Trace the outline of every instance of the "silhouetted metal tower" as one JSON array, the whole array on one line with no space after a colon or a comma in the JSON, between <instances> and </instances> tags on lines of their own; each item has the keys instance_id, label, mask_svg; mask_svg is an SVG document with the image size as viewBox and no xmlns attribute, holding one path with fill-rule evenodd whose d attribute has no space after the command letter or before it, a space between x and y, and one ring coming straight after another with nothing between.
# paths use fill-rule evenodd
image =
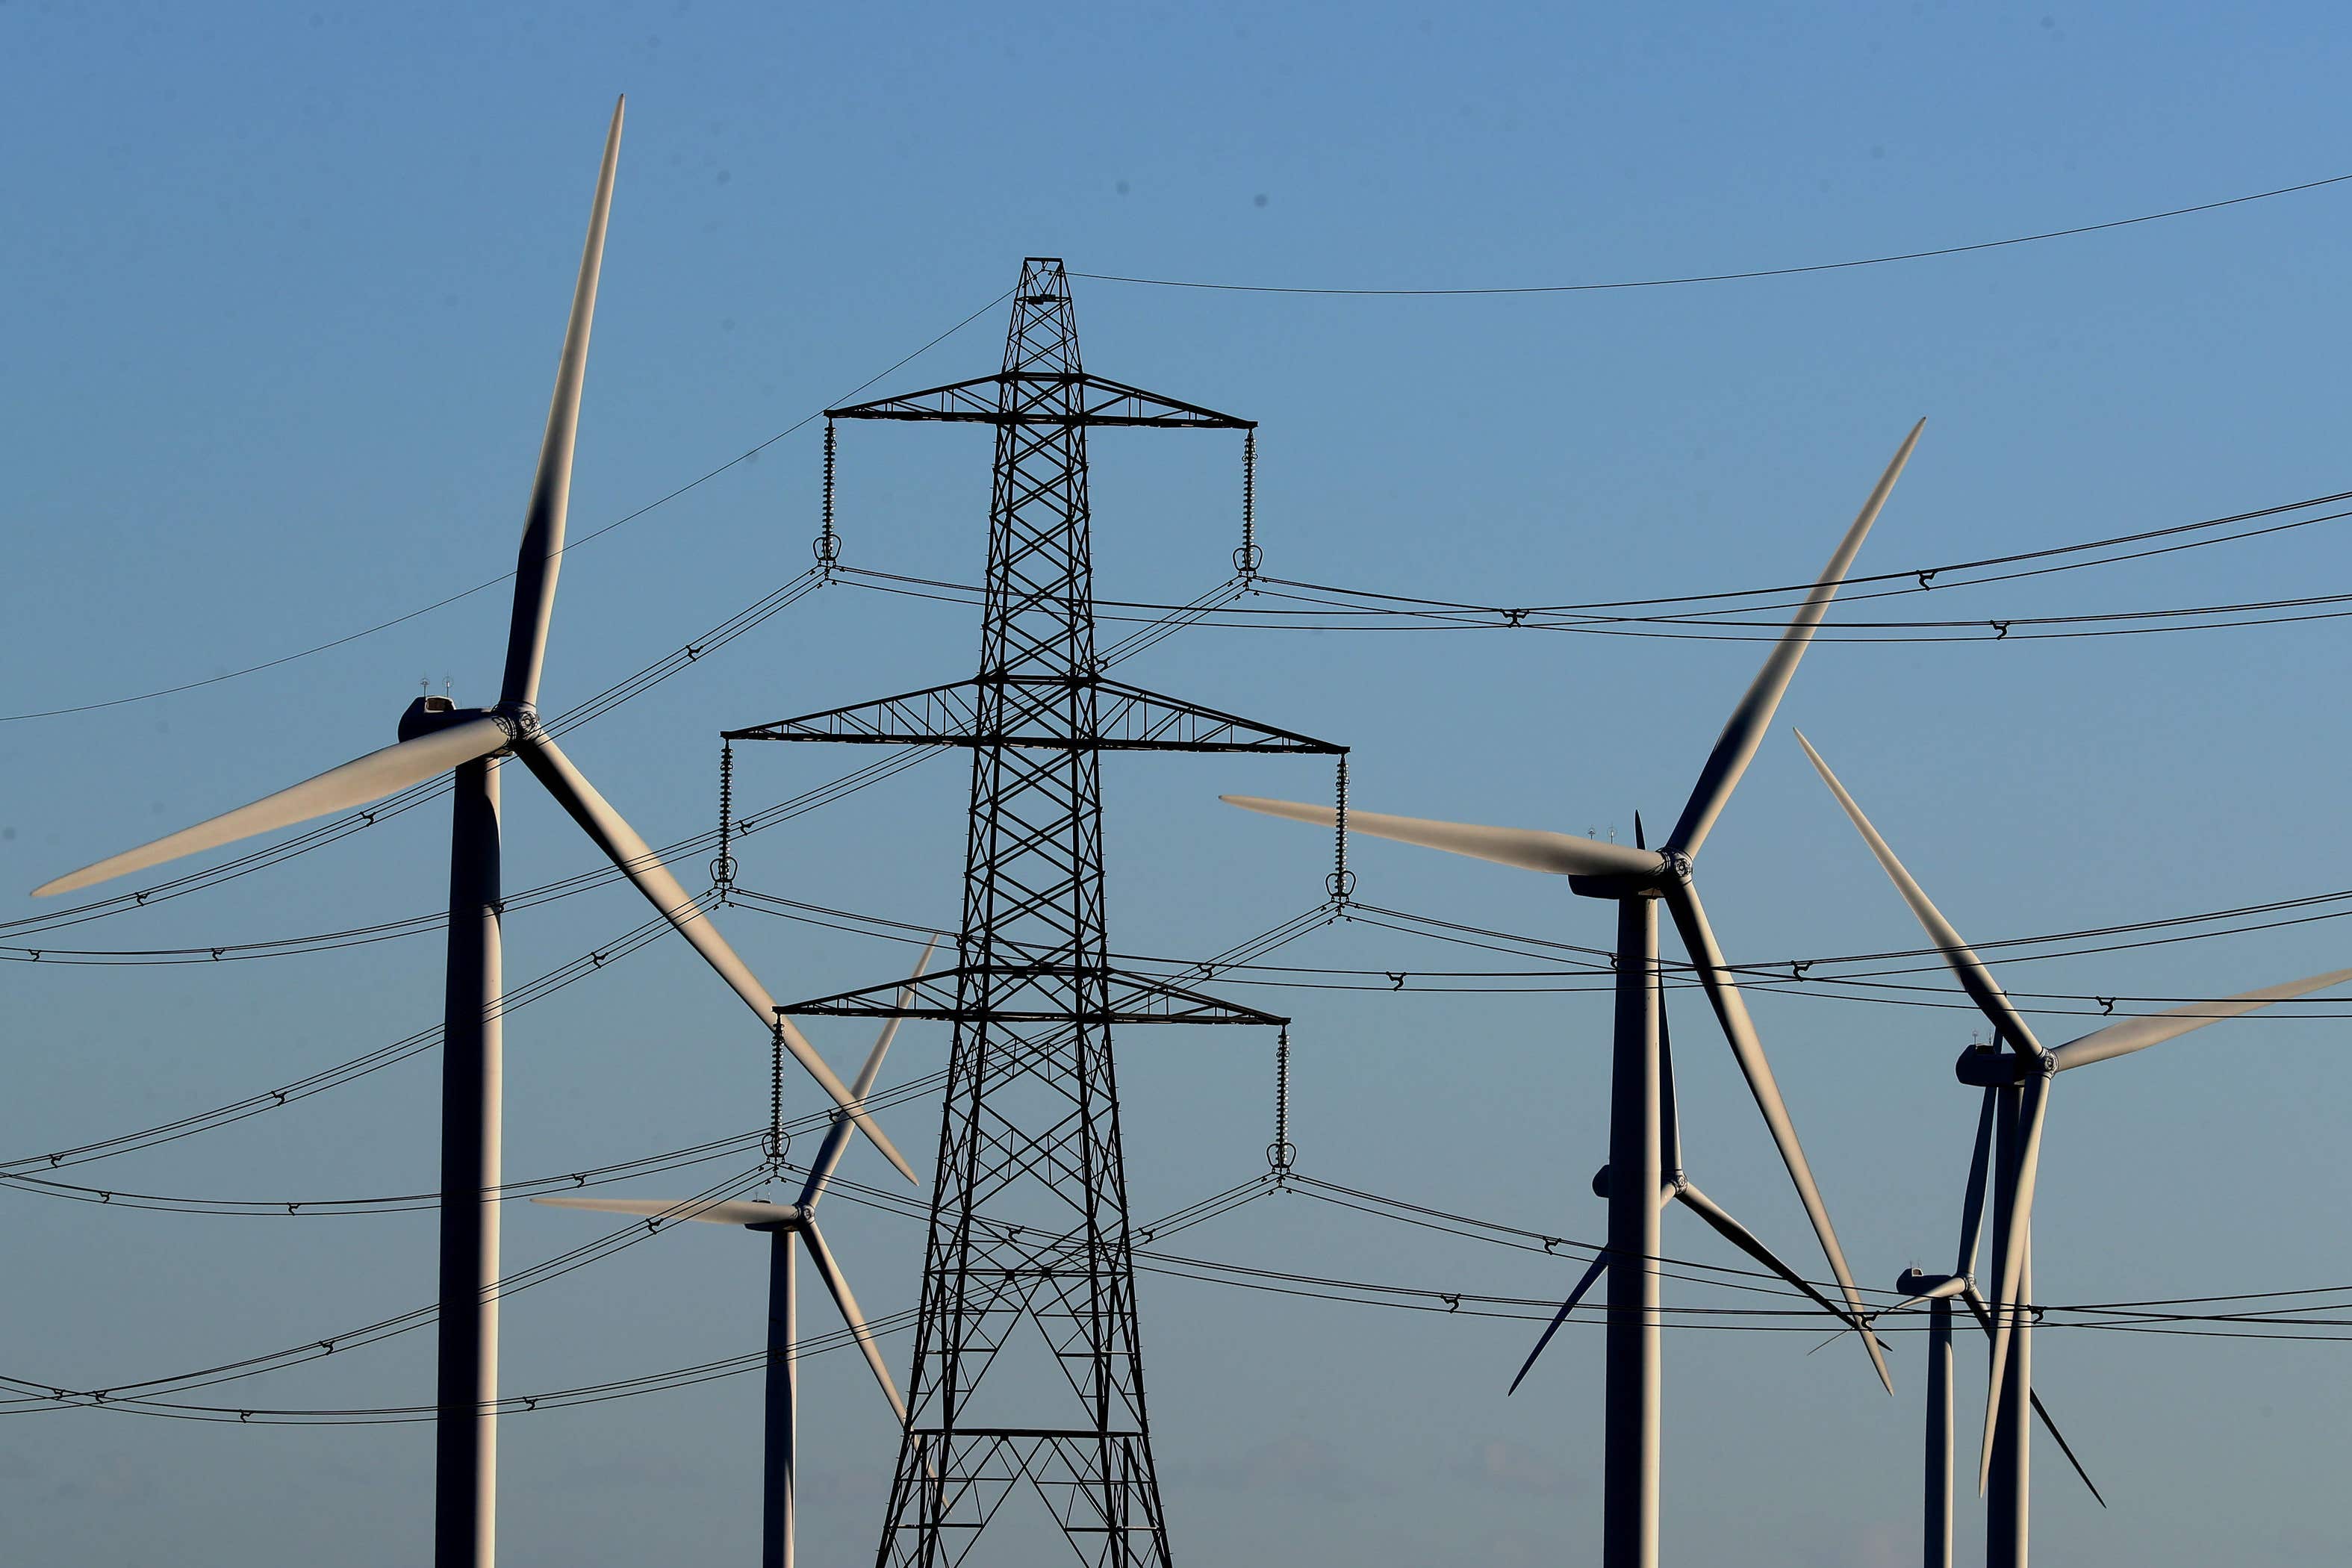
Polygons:
<instances>
[{"instance_id":1,"label":"silhouetted metal tower","mask_svg":"<svg viewBox=\"0 0 2352 1568\"><path fill-rule=\"evenodd\" d=\"M955 1025L904 1436L877 1563L952 1568L1024 1482L1084 1562L1097 1568L1166 1568L1171 1560L1145 1407L1111 1027L1143 1023L1281 1025L1287 1020L1110 965L1105 927L1098 760L1106 751L1342 753L1345 749L1107 679L1096 651L1085 431L1097 426L1251 431L1255 423L1087 374L1082 368L1066 274L1058 259L1024 260L1000 374L827 412L830 419L961 420L997 426L980 674L967 681L730 732L729 738L962 746L973 751L964 910L957 968L928 976L900 1005L900 981L782 1008L800 1014L947 1018ZM1060 1375L1022 1376L1022 1355L1051 1362Z\"/></svg>"}]
</instances>

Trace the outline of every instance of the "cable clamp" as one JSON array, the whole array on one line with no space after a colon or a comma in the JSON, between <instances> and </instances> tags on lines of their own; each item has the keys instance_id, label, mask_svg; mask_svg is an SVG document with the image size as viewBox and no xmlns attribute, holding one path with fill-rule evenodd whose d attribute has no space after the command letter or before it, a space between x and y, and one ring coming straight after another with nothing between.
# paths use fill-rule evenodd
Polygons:
<instances>
[{"instance_id":1,"label":"cable clamp","mask_svg":"<svg viewBox=\"0 0 2352 1568\"><path fill-rule=\"evenodd\" d=\"M1987 623L1997 631L1996 640L2003 640L2007 637L2011 622L2004 620L1993 620Z\"/></svg>"}]
</instances>

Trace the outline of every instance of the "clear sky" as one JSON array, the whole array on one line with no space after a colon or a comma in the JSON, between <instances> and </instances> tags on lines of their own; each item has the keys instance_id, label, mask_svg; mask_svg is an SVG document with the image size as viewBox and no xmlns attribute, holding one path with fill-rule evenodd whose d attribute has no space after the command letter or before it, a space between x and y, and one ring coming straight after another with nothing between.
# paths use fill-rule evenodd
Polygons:
<instances>
[{"instance_id":1,"label":"clear sky","mask_svg":"<svg viewBox=\"0 0 2352 1568\"><path fill-rule=\"evenodd\" d=\"M1305 286L1470 286L1625 279L1799 265L2058 229L2352 173L2339 128L2347 34L2336 6L1291 7L71 6L0 2L0 447L10 568L0 578L6 712L88 705L259 664L418 609L509 568L606 113L630 97L572 500L575 536L637 510L824 406L1010 288L1024 254L1097 273ZM1640 291L1451 299L1280 296L1077 282L1091 369L1262 420L1259 522L1274 574L1505 605L1749 588L1809 577L1914 418L1929 427L1861 569L1917 568L2165 526L2352 489L2340 447L2350 184L2072 239L1862 270ZM2331 892L2347 876L2342 621L2164 635L1820 646L1705 858L1711 913L1734 961L1913 948L1916 931L1785 732L1801 723L1962 931L1988 942ZM1388 1310L1146 1277L1146 1363L1179 1556L1382 1564L1578 1561L1598 1535L1600 1330L1580 1327L1505 1402L1534 1325ZM1200 630L1134 661L1137 681L1353 744L1359 806L1608 834L1669 820L1760 650L1752 643L1511 632ZM2308 1017L2232 1024L2062 1083L2036 1225L2039 1295L2074 1304L2343 1284L2345 1023ZM1234 987L1297 1018L1297 1140L1308 1175L1572 1238L1600 1236L1607 997L1384 991ZM2052 1561L2305 1563L2352 1554L2338 1509L2347 1347L2072 1330L2037 1342L2040 1385L2114 1506L2100 1512L2042 1448L2036 1527ZM431 1300L433 1215L219 1217L81 1205L1 1190L0 1373L105 1387L338 1334ZM502 585L320 655L159 700L0 725L0 920L47 876L383 745L420 679L486 701L506 623ZM90 1142L285 1084L437 1021L441 944L434 932L317 953L188 967L5 966L0 1158ZM12 1564L411 1563L427 1550L430 1427L200 1426L88 1409L0 1419L0 1515ZM1916 1551L1919 1341L1898 1336L1891 1401L1854 1354L1801 1333L1675 1332L1668 1341L1665 1543L1679 1562L1887 1564ZM748 1130L765 1111L765 1041L674 938L509 1020L509 1174L604 1165ZM1948 1070L1971 1016L1813 987L1758 995L1758 1018L1858 1274L1947 1268L1974 1104ZM748 1558L758 1537L756 1377L506 1421L500 1550L509 1563ZM572 755L656 844L712 825L719 730L970 674L971 609L833 586L568 741ZM814 425L568 557L546 683L551 710L581 702L804 569L817 516ZM1215 805L1219 791L1323 796L1320 763L1138 757L1106 769L1114 946L1207 955L1319 900L1326 839ZM660 1371L757 1348L762 1261L745 1237L702 1229L660 1237L509 1301L504 1383L521 1394ZM302 1200L432 1190L438 1062L429 1052L304 1102L58 1176L122 1192ZM429 914L445 896L439 805L194 897L7 944L208 948ZM750 842L741 877L754 889L923 923L955 918L963 773L934 762ZM1174 1209L1264 1168L1271 1044L1239 1030L1125 1037L1128 1157L1139 1216ZM1235 441L1141 431L1096 441L1096 552L1106 597L1182 601L1222 580L1238 528ZM1973 620L2134 611L2338 592L2341 523L2043 578L1855 604L1847 620ZM1217 1261L1478 1294L1558 1299L1576 1267L1290 1196L1275 1195L1168 1245ZM982 568L988 444L979 432L860 425L844 432L840 521L853 564L968 583ZM1801 1266L1819 1263L1754 1108L1698 1008L1676 1004L1691 1174ZM2201 996L2343 964L2342 927L2327 921L2014 966L2020 992ZM863 1370L832 1354L807 1363L809 1560L871 1552L894 1436ZM1360 842L1360 898L1436 918L1599 945L1611 916L1538 878ZM338 1408L429 1401L430 1331L190 1399ZM738 911L729 929L782 995L889 979L908 957L891 943ZM509 981L548 972L635 924L643 905L610 887L509 919ZM1354 921L1286 948L1292 964L1405 973L1537 965ZM920 1227L845 1205L832 1236L877 1315L912 1304ZM586 842L520 779L506 809L511 887L587 868ZM866 761L781 746L739 755L741 797L765 805ZM993 310L885 382L915 387L995 368L1003 320ZM509 1268L587 1242L593 1220L517 1204L505 1215ZM942 1065L937 1026L907 1029L892 1078ZM1735 1263L1688 1215L1668 1213L1669 1252ZM1739 1295L1675 1281L1670 1301L1738 1307ZM926 1165L929 1110L889 1123ZM845 1065L861 1030L816 1037Z\"/></svg>"}]
</instances>

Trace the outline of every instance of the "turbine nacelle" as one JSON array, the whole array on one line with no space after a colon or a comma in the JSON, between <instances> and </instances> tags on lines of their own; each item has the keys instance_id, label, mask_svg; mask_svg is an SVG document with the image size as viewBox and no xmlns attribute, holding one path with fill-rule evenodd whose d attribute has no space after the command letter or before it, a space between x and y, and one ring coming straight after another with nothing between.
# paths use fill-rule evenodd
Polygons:
<instances>
[{"instance_id":1,"label":"turbine nacelle","mask_svg":"<svg viewBox=\"0 0 2352 1568\"><path fill-rule=\"evenodd\" d=\"M2006 1052L1974 1044L1963 1051L1955 1061L1955 1076L1961 1084L1981 1089L2002 1089L2019 1086L2036 1077L2047 1077L2062 1069L2063 1065L2054 1053L2045 1052L2036 1058Z\"/></svg>"},{"instance_id":2,"label":"turbine nacelle","mask_svg":"<svg viewBox=\"0 0 2352 1568\"><path fill-rule=\"evenodd\" d=\"M1914 1267L1898 1276L1894 1287L1897 1293L1915 1300L1939 1300L1960 1296L1969 1288L1968 1276L1958 1274L1930 1274Z\"/></svg>"},{"instance_id":3,"label":"turbine nacelle","mask_svg":"<svg viewBox=\"0 0 2352 1568\"><path fill-rule=\"evenodd\" d=\"M1654 853L1658 865L1647 870L1593 874L1570 874L1567 879L1570 891L1578 896L1610 901L1662 899L1691 879L1691 860L1689 855L1671 848Z\"/></svg>"},{"instance_id":4,"label":"turbine nacelle","mask_svg":"<svg viewBox=\"0 0 2352 1568\"><path fill-rule=\"evenodd\" d=\"M507 730L510 740L537 728L535 713L518 713L502 707L482 708L458 708L448 697L426 695L412 700L399 720L395 737L402 743L478 720L488 719Z\"/></svg>"}]
</instances>

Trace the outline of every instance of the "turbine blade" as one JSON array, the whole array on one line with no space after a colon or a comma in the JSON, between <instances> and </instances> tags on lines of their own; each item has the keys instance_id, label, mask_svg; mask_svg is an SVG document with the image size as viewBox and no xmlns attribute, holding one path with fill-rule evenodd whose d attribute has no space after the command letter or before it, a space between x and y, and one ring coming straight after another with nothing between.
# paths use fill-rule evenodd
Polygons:
<instances>
[{"instance_id":1,"label":"turbine blade","mask_svg":"<svg viewBox=\"0 0 2352 1568\"><path fill-rule=\"evenodd\" d=\"M2104 1497L2048 1413L2037 1391L2031 1394L2032 1406L2044 1429L2058 1445L2068 1458L2075 1472L2103 1509L2106 1507ZM1988 1339L1993 1336L1993 1321L1990 1308L1981 1296L1971 1286L1963 1294Z\"/></svg>"},{"instance_id":2,"label":"turbine blade","mask_svg":"<svg viewBox=\"0 0 2352 1568\"><path fill-rule=\"evenodd\" d=\"M776 1012L772 997L645 841L579 772L551 738L534 731L516 742L517 755L600 847L761 1019L764 1031L782 1026L785 1047L879 1150L910 1182L916 1179L912 1169L852 1093L790 1021Z\"/></svg>"},{"instance_id":3,"label":"turbine blade","mask_svg":"<svg viewBox=\"0 0 2352 1568\"><path fill-rule=\"evenodd\" d=\"M895 1016L885 1021L875 1046L855 1081L855 1091L861 1099L871 1090L903 1019L902 1016ZM896 1004L902 1010L910 1006L916 994L915 983L924 975L939 944L940 939L935 933L927 944L908 984L900 988Z\"/></svg>"},{"instance_id":4,"label":"turbine blade","mask_svg":"<svg viewBox=\"0 0 2352 1568\"><path fill-rule=\"evenodd\" d=\"M1571 876L1653 875L1662 868L1665 860L1656 852L1550 831L1470 825L1350 810L1348 816L1349 832L1417 845L1534 871ZM1249 811L1327 826L1336 826L1336 807L1235 795L1221 795L1222 801Z\"/></svg>"},{"instance_id":5,"label":"turbine blade","mask_svg":"<svg viewBox=\"0 0 2352 1568\"><path fill-rule=\"evenodd\" d=\"M2242 1016L2281 1001L2292 999L2352 980L2352 969L2333 971L2214 1001L2198 1003L2158 1016L2127 1019L2052 1049L2059 1071L2140 1050L2216 1022Z\"/></svg>"},{"instance_id":6,"label":"turbine blade","mask_svg":"<svg viewBox=\"0 0 2352 1568\"><path fill-rule=\"evenodd\" d=\"M1982 1103L1964 1201L1958 1251L1954 1274L1965 1279L1974 1275L1985 1206L1985 1197L2000 1089L1989 1087L1982 1091Z\"/></svg>"},{"instance_id":7,"label":"turbine blade","mask_svg":"<svg viewBox=\"0 0 2352 1568\"><path fill-rule=\"evenodd\" d=\"M745 1226L790 1226L803 1218L797 1206L741 1199L699 1202L690 1199L671 1200L560 1195L533 1197L531 1203L555 1207L646 1217L655 1217Z\"/></svg>"},{"instance_id":8,"label":"turbine blade","mask_svg":"<svg viewBox=\"0 0 2352 1568\"><path fill-rule=\"evenodd\" d=\"M1597 1255L1569 1297L1547 1327L1513 1380L1506 1396L1515 1393L1560 1327L1605 1269L1610 1259L1604 1251Z\"/></svg>"},{"instance_id":9,"label":"turbine blade","mask_svg":"<svg viewBox=\"0 0 2352 1568\"><path fill-rule=\"evenodd\" d=\"M2025 1055L2039 1058L2044 1049L1989 970L1929 900L1802 732L1795 735L1815 767L1966 991L1990 1022Z\"/></svg>"},{"instance_id":10,"label":"turbine blade","mask_svg":"<svg viewBox=\"0 0 2352 1568\"><path fill-rule=\"evenodd\" d=\"M2011 1199L2003 1234L2004 1247L1994 1298L1992 1349L1979 1474L1980 1493L1989 1480L1992 1447L2011 1334L2020 1302L2021 1283L2028 1244L2039 1156L2046 1117L2051 1075L2037 1072L2021 1085L2021 1128Z\"/></svg>"},{"instance_id":11,"label":"turbine blade","mask_svg":"<svg viewBox=\"0 0 2352 1568\"><path fill-rule=\"evenodd\" d=\"M872 1333L843 1273L813 1218L803 1226L802 1234L809 1244L809 1252L827 1289L857 1342L903 1428L908 1419L907 1406L880 1354Z\"/></svg>"},{"instance_id":12,"label":"turbine blade","mask_svg":"<svg viewBox=\"0 0 2352 1568\"><path fill-rule=\"evenodd\" d=\"M1679 1176L1683 1169L1677 1097L1673 1067L1664 988L1659 985L1654 992L1656 1000L1660 1063L1660 1072L1663 1166L1670 1180Z\"/></svg>"},{"instance_id":13,"label":"turbine blade","mask_svg":"<svg viewBox=\"0 0 2352 1568\"><path fill-rule=\"evenodd\" d=\"M813 1210L839 1163L856 1128L846 1116L837 1111L831 1121L825 1139L811 1166L798 1202L803 1208ZM871 1092L886 1056L902 1019L897 1016L886 1020L877 1041L852 1087L852 1092L860 1102ZM921 978L940 941L935 935L919 959L913 979ZM902 1009L911 1005L915 991L911 981L898 993L898 1005Z\"/></svg>"},{"instance_id":14,"label":"turbine blade","mask_svg":"<svg viewBox=\"0 0 2352 1568\"><path fill-rule=\"evenodd\" d=\"M1926 421L1915 424L1723 729L1667 843L1668 849L1695 858L1759 745L1800 661L1916 444Z\"/></svg>"},{"instance_id":15,"label":"turbine blade","mask_svg":"<svg viewBox=\"0 0 2352 1568\"><path fill-rule=\"evenodd\" d=\"M2032 1408L2045 1431L2056 1443L2083 1483L2103 1509L2107 1507L2103 1495L2090 1477L2073 1448L2049 1415L2038 1393L2030 1393Z\"/></svg>"},{"instance_id":16,"label":"turbine blade","mask_svg":"<svg viewBox=\"0 0 2352 1568\"><path fill-rule=\"evenodd\" d=\"M1854 1321L1865 1318L1864 1304L1844 1258L1828 1213L1740 992L1726 963L1690 880L1679 879L1667 886L1665 900L1736 1058L1785 1164ZM1863 1342L1876 1371L1891 1389L1891 1379L1875 1340L1865 1334Z\"/></svg>"},{"instance_id":17,"label":"turbine blade","mask_svg":"<svg viewBox=\"0 0 2352 1568\"><path fill-rule=\"evenodd\" d=\"M1838 1306L1775 1255L1747 1228L1692 1184L1685 1181L1675 1191L1675 1196L1688 1206L1724 1238L1803 1293L1832 1315L1846 1322L1871 1345L1873 1361L1889 1394L1893 1394L1891 1376L1874 1342L1875 1337L1863 1316Z\"/></svg>"},{"instance_id":18,"label":"turbine blade","mask_svg":"<svg viewBox=\"0 0 2352 1568\"><path fill-rule=\"evenodd\" d=\"M336 812L352 809L505 748L509 741L506 727L485 716L406 740L372 752L252 803L50 880L32 891L36 898L79 889L113 878Z\"/></svg>"},{"instance_id":19,"label":"turbine blade","mask_svg":"<svg viewBox=\"0 0 2352 1568\"><path fill-rule=\"evenodd\" d=\"M617 100L609 129L518 560L515 592L501 697L502 702L535 708L564 540L576 430L625 103Z\"/></svg>"}]
</instances>

